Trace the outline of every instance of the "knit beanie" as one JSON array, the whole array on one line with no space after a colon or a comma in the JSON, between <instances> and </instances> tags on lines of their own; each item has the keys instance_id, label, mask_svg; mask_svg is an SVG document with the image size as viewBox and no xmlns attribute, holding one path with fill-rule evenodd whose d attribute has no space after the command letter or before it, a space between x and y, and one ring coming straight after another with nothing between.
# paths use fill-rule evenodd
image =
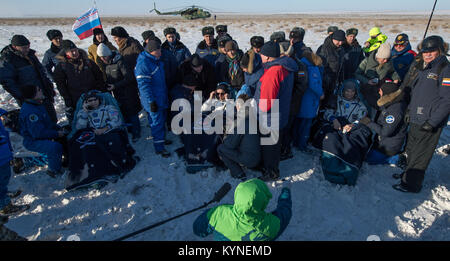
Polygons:
<instances>
[{"instance_id":1,"label":"knit beanie","mask_svg":"<svg viewBox=\"0 0 450 261\"><path fill-rule=\"evenodd\" d=\"M381 44L376 53L375 57L381 59L389 59L391 56L391 47L389 43L384 43L382 44Z\"/></svg>"},{"instance_id":2,"label":"knit beanie","mask_svg":"<svg viewBox=\"0 0 450 261\"><path fill-rule=\"evenodd\" d=\"M387 95L397 91L399 88L400 87L396 84L391 82L385 82L387 83L383 83L380 88L382 89L383 93L383 95Z\"/></svg>"},{"instance_id":3,"label":"knit beanie","mask_svg":"<svg viewBox=\"0 0 450 261\"><path fill-rule=\"evenodd\" d=\"M146 50L150 53L159 49L161 49L161 46L159 42L155 40L152 40L148 41L148 42L146 46Z\"/></svg>"},{"instance_id":4,"label":"knit beanie","mask_svg":"<svg viewBox=\"0 0 450 261\"><path fill-rule=\"evenodd\" d=\"M345 36L345 32L342 30L339 30L335 31L332 35L332 39L339 41L344 41L346 40Z\"/></svg>"},{"instance_id":5,"label":"knit beanie","mask_svg":"<svg viewBox=\"0 0 450 261\"><path fill-rule=\"evenodd\" d=\"M47 36L50 41L57 37L61 37L61 38L63 37L62 33L58 30L54 29L52 29L48 31L46 35L47 35Z\"/></svg>"},{"instance_id":6,"label":"knit beanie","mask_svg":"<svg viewBox=\"0 0 450 261\"><path fill-rule=\"evenodd\" d=\"M106 44L102 43L100 43L97 48L97 55L100 57L104 57L111 56L112 54L111 50L109 48Z\"/></svg>"},{"instance_id":7,"label":"knit beanie","mask_svg":"<svg viewBox=\"0 0 450 261\"><path fill-rule=\"evenodd\" d=\"M155 36L155 33L151 30L146 30L148 31L144 31L141 35L144 41L145 41L150 38Z\"/></svg>"},{"instance_id":8,"label":"knit beanie","mask_svg":"<svg viewBox=\"0 0 450 261\"><path fill-rule=\"evenodd\" d=\"M114 36L122 38L128 38L129 36L126 30L122 27L120 26L118 26L111 29L111 35Z\"/></svg>"},{"instance_id":9,"label":"knit beanie","mask_svg":"<svg viewBox=\"0 0 450 261\"><path fill-rule=\"evenodd\" d=\"M25 46L30 45L30 43L28 39L25 36L21 35L14 35L11 40L11 45L16 46Z\"/></svg>"},{"instance_id":10,"label":"knit beanie","mask_svg":"<svg viewBox=\"0 0 450 261\"><path fill-rule=\"evenodd\" d=\"M261 54L268 57L278 58L280 55L280 48L279 43L276 43L272 41L268 41L270 42L266 42L261 49L260 54Z\"/></svg>"},{"instance_id":11,"label":"knit beanie","mask_svg":"<svg viewBox=\"0 0 450 261\"><path fill-rule=\"evenodd\" d=\"M25 99L32 99L36 96L37 92L37 88L39 88L35 85L24 85L20 88L22 95L22 97Z\"/></svg>"}]
</instances>

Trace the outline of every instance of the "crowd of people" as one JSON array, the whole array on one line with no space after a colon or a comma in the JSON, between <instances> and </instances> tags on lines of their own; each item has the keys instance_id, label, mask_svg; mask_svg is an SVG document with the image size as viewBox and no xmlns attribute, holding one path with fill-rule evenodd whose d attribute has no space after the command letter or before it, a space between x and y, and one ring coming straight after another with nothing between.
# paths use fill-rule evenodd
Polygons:
<instances>
[{"instance_id":1,"label":"crowd of people","mask_svg":"<svg viewBox=\"0 0 450 261\"><path fill-rule=\"evenodd\" d=\"M226 25L205 26L201 31L203 37L193 54L180 40L180 35L174 27L164 28L164 43L150 30L142 32L142 42L130 36L122 26L111 28L110 35L114 42L110 42L104 30L100 28L93 29L93 42L87 51L80 49L57 29L48 30L47 37L51 43L41 63L30 46L30 42L24 35L14 35L9 45L0 52L0 82L3 88L14 97L20 107L19 124L24 147L45 157L48 165L47 174L53 177L61 176L68 167L68 189L117 180L131 170L139 160L132 146L135 142L142 142L139 115L142 110L146 113L151 131L155 153L168 158L172 153L166 148L173 142L166 138L179 111L171 111L172 101L182 98L192 104L200 100L203 104L200 113L201 122L218 119L210 115L224 114L225 121L235 122L222 133L178 134L184 146L175 151L191 166L214 166L220 169L229 169L232 177L245 180L247 168L262 171L261 181L280 179L279 161L293 157L292 148L310 155L312 146L322 149L352 168L357 164L345 158L355 155L370 164L395 164L404 170L393 175L401 181L392 188L404 192L420 192L426 171L450 112L450 66L447 58L448 44L439 35L424 38L414 53L407 34L401 33L391 43L377 26L369 31L370 38L361 46L356 39L359 29L353 28L344 31L334 26L328 27L328 35L316 52L304 44L305 29L294 26L286 40L285 32L274 32L267 41L261 35L249 38L251 48L244 52L228 33ZM12 148L4 127L0 124L0 214L9 215L24 211L27 207L12 204L7 189L11 173ZM270 126L278 125L276 137L259 129L257 133L236 131L240 121L246 126L256 119L252 111L265 115L277 114L276 124L267 118ZM202 226L231 209L214 209L196 223L195 233L206 235L209 228ZM54 85L63 99L68 126L59 126L54 104L56 93ZM268 223L277 223L278 228L253 237L274 238L284 229L286 220L281 223L272 215ZM241 237L224 225L214 223L214 227L224 227L220 235L230 239ZM253 180L248 187L264 195L262 185ZM290 193L285 191L280 202L290 206ZM241 118L228 115L230 111L244 114ZM263 138L273 139L271 144L261 144ZM8 119L8 112L2 111L2 120ZM345 177L343 184L355 184Z\"/></svg>"}]
</instances>

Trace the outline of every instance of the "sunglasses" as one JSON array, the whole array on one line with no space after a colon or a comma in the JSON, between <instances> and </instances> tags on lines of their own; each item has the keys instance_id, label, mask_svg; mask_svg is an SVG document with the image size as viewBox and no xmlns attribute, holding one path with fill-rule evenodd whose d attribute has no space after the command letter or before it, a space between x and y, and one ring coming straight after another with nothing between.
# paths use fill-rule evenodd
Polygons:
<instances>
[{"instance_id":1,"label":"sunglasses","mask_svg":"<svg viewBox=\"0 0 450 261\"><path fill-rule=\"evenodd\" d=\"M225 93L216 93L221 96L225 95Z\"/></svg>"}]
</instances>

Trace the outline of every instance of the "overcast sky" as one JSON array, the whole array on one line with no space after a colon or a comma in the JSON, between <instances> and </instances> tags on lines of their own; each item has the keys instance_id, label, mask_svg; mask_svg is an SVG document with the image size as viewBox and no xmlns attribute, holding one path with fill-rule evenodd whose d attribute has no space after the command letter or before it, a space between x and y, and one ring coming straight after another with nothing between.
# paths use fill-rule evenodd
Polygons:
<instances>
[{"instance_id":1,"label":"overcast sky","mask_svg":"<svg viewBox=\"0 0 450 261\"><path fill-rule=\"evenodd\" d=\"M161 1L156 1L157 10L167 11L192 5L196 5L211 9L212 13L229 12L258 13L308 12L357 11L377 11L412 12L430 12L435 0L378 0L374 1L352 0L284 0L279 1L273 0L222 0L218 1L214 0L207 0L185 1L181 0ZM63 17L78 17L94 5L94 0L75 0L70 1L54 0L0 0L0 17L19 17L40 16ZM115 16L119 15L128 16L144 16L149 15L148 11L153 7L153 0L95 0L101 16ZM450 0L438 0L436 10L450 10Z\"/></svg>"}]
</instances>

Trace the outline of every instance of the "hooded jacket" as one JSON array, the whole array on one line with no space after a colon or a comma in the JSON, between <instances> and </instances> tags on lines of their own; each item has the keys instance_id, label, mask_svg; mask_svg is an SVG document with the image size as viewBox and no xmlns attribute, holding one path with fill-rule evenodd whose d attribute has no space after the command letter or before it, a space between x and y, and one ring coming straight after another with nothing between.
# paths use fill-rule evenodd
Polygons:
<instances>
[{"instance_id":1,"label":"hooded jacket","mask_svg":"<svg viewBox=\"0 0 450 261\"><path fill-rule=\"evenodd\" d=\"M306 57L304 57L300 60L307 66L307 72L303 72L308 74L308 87L305 91L301 99L300 108L296 116L300 118L315 118L317 114L320 102L320 98L323 94L322 82L322 78L323 68L321 63L321 59L312 53Z\"/></svg>"},{"instance_id":2,"label":"hooded jacket","mask_svg":"<svg viewBox=\"0 0 450 261\"><path fill-rule=\"evenodd\" d=\"M386 41L388 37L385 35L381 33L379 35L374 38L371 37L367 39L367 42L369 42L369 47L363 49L364 52L366 53L370 53L375 50L377 50L380 46L382 44Z\"/></svg>"},{"instance_id":3,"label":"hooded jacket","mask_svg":"<svg viewBox=\"0 0 450 261\"><path fill-rule=\"evenodd\" d=\"M238 185L235 191L233 205L221 205L207 210L196 219L193 225L193 229L195 234L201 237L205 237L214 232L214 239L218 241L267 241L274 240L280 236L287 226L292 215L292 203L289 189L283 188L278 200L278 205L276 210L271 213L264 212L272 196L266 184L262 181L258 179L251 179Z\"/></svg>"},{"instance_id":4,"label":"hooded jacket","mask_svg":"<svg viewBox=\"0 0 450 261\"><path fill-rule=\"evenodd\" d=\"M399 76L402 81L406 75L408 71L410 66L414 60L414 59L417 54L412 49L411 51L411 46L409 42L405 49L400 52L396 51L394 47L392 48L391 52L392 62L395 70Z\"/></svg>"},{"instance_id":5,"label":"hooded jacket","mask_svg":"<svg viewBox=\"0 0 450 261\"><path fill-rule=\"evenodd\" d=\"M150 105L151 102L155 101L159 109L165 109L169 107L168 100L168 91L166 85L165 77L164 64L161 60L152 55L146 51L144 51L139 55L134 73L137 81L139 90L141 103L145 110L149 113L151 112Z\"/></svg>"},{"instance_id":6,"label":"hooded jacket","mask_svg":"<svg viewBox=\"0 0 450 261\"><path fill-rule=\"evenodd\" d=\"M381 112L375 122L371 122L366 125L378 134L375 140L374 148L388 156L392 156L401 153L407 132L407 125L403 119L406 112L406 104L404 101L404 95L401 89L390 94L382 96L377 102Z\"/></svg>"},{"instance_id":7,"label":"hooded jacket","mask_svg":"<svg viewBox=\"0 0 450 261\"><path fill-rule=\"evenodd\" d=\"M139 113L142 108L140 101L139 96L137 85L133 70L126 66L121 55L115 52L113 52L111 63L105 66L106 78L106 83L114 85L113 93L120 106L121 110L125 117L135 115Z\"/></svg>"},{"instance_id":8,"label":"hooded jacket","mask_svg":"<svg viewBox=\"0 0 450 261\"><path fill-rule=\"evenodd\" d=\"M56 93L53 88L53 85L47 77L44 68L37 58L34 50L30 49L28 55L26 56L14 49L11 45L7 45L0 53L0 82L4 89L14 97L20 105L25 101L20 90L21 86L28 85L37 85L42 89L45 96L47 98L53 103L53 100Z\"/></svg>"},{"instance_id":9,"label":"hooded jacket","mask_svg":"<svg viewBox=\"0 0 450 261\"><path fill-rule=\"evenodd\" d=\"M324 71L323 79L324 91L327 93L332 93L335 89L337 85L343 81L344 75L344 68L343 66L345 53L342 47L337 47L334 45L331 37L327 37L323 45L318 48L317 54L321 57L323 61Z\"/></svg>"},{"instance_id":10,"label":"hooded jacket","mask_svg":"<svg viewBox=\"0 0 450 261\"><path fill-rule=\"evenodd\" d=\"M54 79L60 94L63 98L67 107L75 108L78 100L82 94L90 90L98 90L103 92L106 91L103 75L99 68L92 60L88 59L87 53L83 50L79 49L80 57L76 60L70 59L65 56L65 53L61 52L57 55L57 59L60 61L56 67L54 73Z\"/></svg>"},{"instance_id":11,"label":"hooded jacket","mask_svg":"<svg viewBox=\"0 0 450 261\"><path fill-rule=\"evenodd\" d=\"M119 46L119 52L122 56L125 63L129 68L134 70L135 67L137 62L137 59L140 54L140 53L144 51L144 47L140 44L140 42L132 37L128 37L128 38L123 39Z\"/></svg>"},{"instance_id":12,"label":"hooded jacket","mask_svg":"<svg viewBox=\"0 0 450 261\"><path fill-rule=\"evenodd\" d=\"M286 56L284 56L274 60L274 61L263 64L264 73L260 79L255 94L255 98L259 107L259 111L264 112L271 112L273 102L274 98L279 100L279 128L282 129L287 125L289 119L291 98L292 98L292 91L294 83L294 73L298 71L298 65L293 59ZM270 120L271 116L268 116L268 126L271 126Z\"/></svg>"},{"instance_id":13,"label":"hooded jacket","mask_svg":"<svg viewBox=\"0 0 450 261\"><path fill-rule=\"evenodd\" d=\"M392 59L391 59L380 67L378 62L376 59L376 52L373 52L361 62L358 68L355 73L355 78L361 82L361 86L367 84L370 79L377 78L380 80L387 78L389 78L392 80L400 80L400 77L395 70L393 64Z\"/></svg>"},{"instance_id":14,"label":"hooded jacket","mask_svg":"<svg viewBox=\"0 0 450 261\"><path fill-rule=\"evenodd\" d=\"M88 58L95 62L104 75L104 79L106 80L105 68L105 64L103 62L97 54L97 50L98 46L100 44L94 35L93 39L93 43L88 49ZM110 42L106 38L104 42L103 42L113 53L113 51L117 51L116 47Z\"/></svg>"}]
</instances>

